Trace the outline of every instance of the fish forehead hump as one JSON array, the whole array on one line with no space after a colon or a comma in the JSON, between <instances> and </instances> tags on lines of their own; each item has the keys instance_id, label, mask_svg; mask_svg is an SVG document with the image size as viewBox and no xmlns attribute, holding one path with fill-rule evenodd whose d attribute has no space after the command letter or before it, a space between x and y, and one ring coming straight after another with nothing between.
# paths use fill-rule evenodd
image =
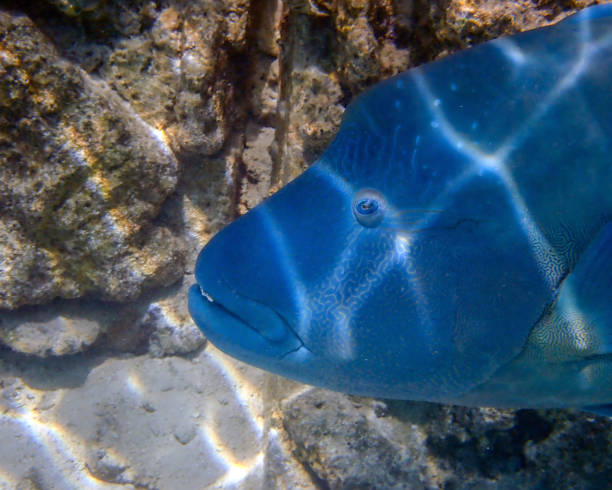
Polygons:
<instances>
[{"instance_id":1,"label":"fish forehead hump","mask_svg":"<svg viewBox=\"0 0 612 490\"><path fill-rule=\"evenodd\" d=\"M424 208L442 210L438 218L427 217L400 228L398 233L410 237L412 266L429 314L431 335L438 337L435 376L440 381L424 386L435 378L430 365L415 373L422 377L420 397L439 400L481 381L520 352L531 329L549 307L560 284L597 231L612 214L611 170L610 159L612 126L611 65L612 57L610 19L594 16L487 43L389 79L362 95L347 110L341 131L321 160L321 166L356 190L369 186L381 190L392 208L401 211ZM373 295L361 318L385 318L386 299ZM380 322L376 326L388 335L384 346L392 355L397 324ZM387 378L386 396L396 396L403 387L399 372ZM357 339L375 349L367 326L355 332Z\"/></svg>"},{"instance_id":2,"label":"fish forehead hump","mask_svg":"<svg viewBox=\"0 0 612 490\"><path fill-rule=\"evenodd\" d=\"M606 11L608 16L591 19L583 12L555 25L488 42L407 71L380 83L356 98L346 110L340 132L328 151L328 163L356 187L366 186L374 179L393 187L409 185L415 178L411 157L416 149L416 156L430 137L431 145L484 166L499 162L511 169L523 164L548 169L549 165L558 166L560 160L570 160L558 154L563 150L575 150L572 156L585 149L599 150L601 144L609 147L611 94L610 87L612 4L587 9ZM433 159L430 163L450 176L464 168L449 168L451 163ZM525 157L534 144L542 146L537 159ZM569 135L579 146L572 147L563 139ZM551 147L556 140L559 147Z\"/></svg>"}]
</instances>

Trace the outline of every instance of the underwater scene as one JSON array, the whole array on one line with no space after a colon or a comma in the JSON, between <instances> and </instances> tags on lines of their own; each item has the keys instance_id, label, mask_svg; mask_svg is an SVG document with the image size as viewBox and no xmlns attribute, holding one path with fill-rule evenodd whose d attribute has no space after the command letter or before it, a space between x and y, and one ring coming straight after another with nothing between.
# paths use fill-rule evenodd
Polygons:
<instances>
[{"instance_id":1,"label":"underwater scene","mask_svg":"<svg viewBox=\"0 0 612 490\"><path fill-rule=\"evenodd\" d=\"M612 477L612 1L579 0L0 0L0 489L606 489Z\"/></svg>"}]
</instances>

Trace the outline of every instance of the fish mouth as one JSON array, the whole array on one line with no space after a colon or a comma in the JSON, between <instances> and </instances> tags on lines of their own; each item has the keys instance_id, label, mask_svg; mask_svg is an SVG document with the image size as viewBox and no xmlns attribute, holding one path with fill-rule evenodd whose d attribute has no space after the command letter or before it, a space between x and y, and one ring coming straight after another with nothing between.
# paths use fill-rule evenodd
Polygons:
<instances>
[{"instance_id":1,"label":"fish mouth","mask_svg":"<svg viewBox=\"0 0 612 490\"><path fill-rule=\"evenodd\" d=\"M223 351L247 362L257 364L253 357L266 356L280 358L300 348L303 344L284 317L272 308L231 288L223 279L218 278L212 286L204 287L199 283L192 286L189 291L188 298L189 310L197 325L210 341Z\"/></svg>"},{"instance_id":2,"label":"fish mouth","mask_svg":"<svg viewBox=\"0 0 612 490\"><path fill-rule=\"evenodd\" d=\"M287 323L277 312L255 300L247 297L233 290L229 291L234 295L233 302L240 301L240 311L231 310L220 301L215 299L200 285L198 285L202 297L210 303L212 303L211 307L220 309L224 314L232 316L238 321L257 332L271 342L279 342L283 340L290 329ZM250 317L260 318L262 324L259 329L251 323Z\"/></svg>"}]
</instances>

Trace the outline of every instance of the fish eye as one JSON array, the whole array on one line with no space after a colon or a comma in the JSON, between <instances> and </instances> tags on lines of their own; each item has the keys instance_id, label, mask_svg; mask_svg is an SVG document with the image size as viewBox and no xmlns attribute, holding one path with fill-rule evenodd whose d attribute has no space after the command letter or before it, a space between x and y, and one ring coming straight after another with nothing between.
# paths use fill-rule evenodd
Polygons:
<instances>
[{"instance_id":1,"label":"fish eye","mask_svg":"<svg viewBox=\"0 0 612 490\"><path fill-rule=\"evenodd\" d=\"M370 228L378 226L381 222L384 216L386 206L384 197L377 191L373 189L361 189L355 196L353 203L353 213L356 219L362 226Z\"/></svg>"}]
</instances>

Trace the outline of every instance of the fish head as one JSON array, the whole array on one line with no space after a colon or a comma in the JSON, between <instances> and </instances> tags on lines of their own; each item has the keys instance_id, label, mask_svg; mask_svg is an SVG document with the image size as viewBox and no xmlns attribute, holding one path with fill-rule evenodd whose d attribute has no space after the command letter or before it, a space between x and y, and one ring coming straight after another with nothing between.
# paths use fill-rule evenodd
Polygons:
<instances>
[{"instance_id":1,"label":"fish head","mask_svg":"<svg viewBox=\"0 0 612 490\"><path fill-rule=\"evenodd\" d=\"M402 213L395 208L387 186L370 177L365 185L355 186L333 168L328 157L324 157L295 180L215 235L199 254L195 270L196 284L189 293L190 312L197 324L212 343L231 356L258 367L307 383L351 393L388 395L391 389L397 392L397 397L419 397L414 386L407 392L408 379L423 379L423 369L433 371L435 366L430 359L438 341L427 329L427 317L419 291L404 272L414 266L410 262L411 233L401 228L402 222L435 216L435 212ZM406 376L411 364L416 368L412 376Z\"/></svg>"},{"instance_id":2,"label":"fish head","mask_svg":"<svg viewBox=\"0 0 612 490\"><path fill-rule=\"evenodd\" d=\"M399 308L402 295L393 298L381 289L384 261L405 245L388 226L389 220L387 202L382 191L374 187L353 188L339 176L331 174L324 161L320 161L274 195L229 225L211 239L198 256L195 271L197 283L189 293L190 312L198 325L213 344L234 357L262 368L305 382L355 392L347 385L354 381L355 368L365 364L379 382L381 374L375 375L377 359L375 352L383 344L393 345L398 339L388 338L382 325L394 322L397 315L406 314L405 309ZM360 376L362 383L368 377Z\"/></svg>"},{"instance_id":3,"label":"fish head","mask_svg":"<svg viewBox=\"0 0 612 490\"><path fill-rule=\"evenodd\" d=\"M533 248L520 220L511 194L496 172L478 168L469 153L457 151L453 141L441 136L439 124L425 106L412 75L404 75L385 82L358 98L347 110L338 136L318 161L294 181L215 235L200 253L195 270L197 285L191 289L189 303L191 314L206 336L219 348L238 359L299 381L355 394L447 402L476 385L519 352L549 292L533 254Z\"/></svg>"},{"instance_id":4,"label":"fish head","mask_svg":"<svg viewBox=\"0 0 612 490\"><path fill-rule=\"evenodd\" d=\"M335 364L335 357L321 344L322 336L313 334L341 310L329 295L335 288L334 281L342 278L332 276L352 252L353 240L364 229L374 230L378 218L384 214L384 200L372 190L372 196L363 192L359 202L360 214L355 215L354 201L347 197L345 186L333 181L318 164L314 166L262 203L226 227L209 241L198 257L195 270L196 284L189 293L190 312L200 328L213 343L227 353L246 362L292 378L313 383L322 366Z\"/></svg>"}]
</instances>

